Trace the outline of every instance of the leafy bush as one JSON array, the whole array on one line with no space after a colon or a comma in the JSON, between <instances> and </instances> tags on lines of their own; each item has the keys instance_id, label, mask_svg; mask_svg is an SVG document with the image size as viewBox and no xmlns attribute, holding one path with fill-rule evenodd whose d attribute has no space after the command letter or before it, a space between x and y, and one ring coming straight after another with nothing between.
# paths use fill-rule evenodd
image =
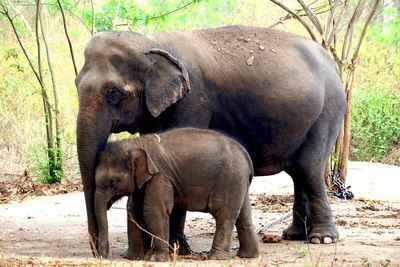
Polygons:
<instances>
[{"instance_id":1,"label":"leafy bush","mask_svg":"<svg viewBox=\"0 0 400 267\"><path fill-rule=\"evenodd\" d=\"M47 184L60 183L62 179L64 174L62 168L59 168L59 166L52 166L52 165L48 158L47 147L42 147L40 149L36 149L33 156L34 160L33 173L35 178L36 176L36 181L40 183ZM53 149L52 153L57 153L56 149ZM58 163L56 162L56 164L60 164Z\"/></svg>"},{"instance_id":2,"label":"leafy bush","mask_svg":"<svg viewBox=\"0 0 400 267\"><path fill-rule=\"evenodd\" d=\"M353 159L362 161L364 160L368 161L371 160L378 161L382 159L392 146L400 145L400 93L386 87L378 87L362 90L355 90L353 97L352 124L352 155Z\"/></svg>"}]
</instances>

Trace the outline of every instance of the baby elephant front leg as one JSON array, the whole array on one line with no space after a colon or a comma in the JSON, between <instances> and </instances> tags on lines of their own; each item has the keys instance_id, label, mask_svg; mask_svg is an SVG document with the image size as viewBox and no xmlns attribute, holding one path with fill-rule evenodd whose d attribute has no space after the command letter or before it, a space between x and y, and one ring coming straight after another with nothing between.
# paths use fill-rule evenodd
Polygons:
<instances>
[{"instance_id":1,"label":"baby elephant front leg","mask_svg":"<svg viewBox=\"0 0 400 267\"><path fill-rule=\"evenodd\" d=\"M170 260L169 249L169 219L173 206L173 194L172 185L168 184L162 187L163 181L157 181L154 179L147 184L145 194L143 210L144 218L148 231L153 235L152 240L152 249L149 259L151 261L166 261Z\"/></svg>"}]
</instances>

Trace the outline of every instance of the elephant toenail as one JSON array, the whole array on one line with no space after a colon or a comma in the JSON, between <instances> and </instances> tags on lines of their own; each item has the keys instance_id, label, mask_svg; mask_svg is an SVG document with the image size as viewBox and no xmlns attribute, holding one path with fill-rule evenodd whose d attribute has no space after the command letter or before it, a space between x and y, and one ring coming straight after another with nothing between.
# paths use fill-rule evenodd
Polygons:
<instances>
[{"instance_id":1,"label":"elephant toenail","mask_svg":"<svg viewBox=\"0 0 400 267\"><path fill-rule=\"evenodd\" d=\"M311 239L311 243L316 244L320 244L321 242L321 240L319 238L315 237Z\"/></svg>"},{"instance_id":2,"label":"elephant toenail","mask_svg":"<svg viewBox=\"0 0 400 267\"><path fill-rule=\"evenodd\" d=\"M333 240L329 237L324 237L323 242L325 244L329 244L333 243Z\"/></svg>"}]
</instances>

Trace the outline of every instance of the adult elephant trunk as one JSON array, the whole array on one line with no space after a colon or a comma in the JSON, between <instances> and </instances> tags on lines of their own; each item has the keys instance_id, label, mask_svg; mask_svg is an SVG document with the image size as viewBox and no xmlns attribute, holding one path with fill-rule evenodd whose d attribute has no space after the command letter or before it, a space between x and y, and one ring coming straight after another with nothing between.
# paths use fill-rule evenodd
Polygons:
<instances>
[{"instance_id":1,"label":"adult elephant trunk","mask_svg":"<svg viewBox=\"0 0 400 267\"><path fill-rule=\"evenodd\" d=\"M110 120L98 112L87 112L80 109L77 122L77 150L83 187L85 198L88 223L88 230L89 232L92 251L95 251L97 243L98 231L98 223L95 214L94 199L95 185L94 174L99 152L106 142L111 130L111 124ZM89 115L91 114L97 114L95 115Z\"/></svg>"},{"instance_id":2,"label":"adult elephant trunk","mask_svg":"<svg viewBox=\"0 0 400 267\"><path fill-rule=\"evenodd\" d=\"M94 202L95 206L95 213L97 220L99 228L98 246L98 250L99 256L106 259L109 253L108 230L107 206L108 200L109 202L109 197L107 197L105 192L96 190Z\"/></svg>"}]
</instances>

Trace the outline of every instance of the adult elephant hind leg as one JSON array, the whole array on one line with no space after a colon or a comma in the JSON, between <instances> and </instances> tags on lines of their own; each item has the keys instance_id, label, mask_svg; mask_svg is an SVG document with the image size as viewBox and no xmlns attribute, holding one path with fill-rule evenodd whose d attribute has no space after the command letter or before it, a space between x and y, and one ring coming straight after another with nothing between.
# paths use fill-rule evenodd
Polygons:
<instances>
[{"instance_id":1,"label":"adult elephant hind leg","mask_svg":"<svg viewBox=\"0 0 400 267\"><path fill-rule=\"evenodd\" d=\"M339 234L333 221L331 209L328 202L324 176L325 165L333 146L337 134L338 128L331 125L326 122L327 118L321 117L314 125L308 134L307 139L293 160L288 172L292 177L295 182L295 193L304 194L301 198L307 199L311 218L307 217L305 223L312 226L307 238L313 243L330 243L335 242L339 239ZM298 205L305 207L305 214L307 215L307 205Z\"/></svg>"},{"instance_id":2,"label":"adult elephant hind leg","mask_svg":"<svg viewBox=\"0 0 400 267\"><path fill-rule=\"evenodd\" d=\"M187 241L186 237L184 233L185 220L186 216L186 211L178 207L174 207L170 216L170 238L169 242L172 248L174 243L178 243L179 247L178 251L178 255L189 255L193 254L193 252L190 247Z\"/></svg>"},{"instance_id":3,"label":"adult elephant hind leg","mask_svg":"<svg viewBox=\"0 0 400 267\"><path fill-rule=\"evenodd\" d=\"M308 199L305 190L305 182L302 176L298 176L295 171L287 170L285 171L293 178L294 188L294 198L293 211L292 222L290 226L283 231L282 238L289 240L306 240L306 228L311 231L311 221L306 222L307 218L311 218L311 216L308 203Z\"/></svg>"},{"instance_id":4,"label":"adult elephant hind leg","mask_svg":"<svg viewBox=\"0 0 400 267\"><path fill-rule=\"evenodd\" d=\"M251 212L251 207L248 192L245 197L244 202L238 217L235 224L237 230L240 246L238 251L237 256L241 258L257 258L259 255L259 249L258 242L255 231L252 221Z\"/></svg>"}]
</instances>

